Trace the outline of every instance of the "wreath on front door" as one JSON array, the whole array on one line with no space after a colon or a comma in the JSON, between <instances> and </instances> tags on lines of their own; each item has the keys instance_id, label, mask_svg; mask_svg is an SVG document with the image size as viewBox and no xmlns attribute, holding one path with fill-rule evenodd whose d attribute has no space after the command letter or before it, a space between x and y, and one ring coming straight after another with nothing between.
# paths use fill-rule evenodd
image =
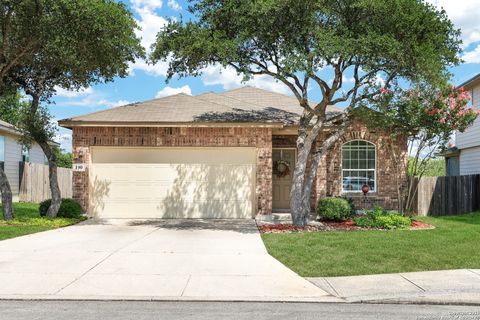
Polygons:
<instances>
[{"instance_id":1,"label":"wreath on front door","mask_svg":"<svg viewBox=\"0 0 480 320\"><path fill-rule=\"evenodd\" d=\"M274 165L273 170L276 175L278 178L282 178L289 175L290 173L290 163L287 161L283 160L279 160L274 163Z\"/></svg>"}]
</instances>

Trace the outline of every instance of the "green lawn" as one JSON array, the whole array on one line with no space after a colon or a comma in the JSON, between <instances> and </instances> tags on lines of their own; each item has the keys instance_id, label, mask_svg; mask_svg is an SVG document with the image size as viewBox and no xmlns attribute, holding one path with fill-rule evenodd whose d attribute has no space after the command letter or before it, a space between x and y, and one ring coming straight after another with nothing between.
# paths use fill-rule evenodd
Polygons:
<instances>
[{"instance_id":1,"label":"green lawn","mask_svg":"<svg viewBox=\"0 0 480 320\"><path fill-rule=\"evenodd\" d=\"M24 235L71 225L84 220L84 218L77 219L69 218L57 218L53 219L43 218L39 216L38 208L39 204L29 203L14 203L14 207L15 219L8 221L3 220L3 210L0 204L0 240L17 237Z\"/></svg>"},{"instance_id":2,"label":"green lawn","mask_svg":"<svg viewBox=\"0 0 480 320\"><path fill-rule=\"evenodd\" d=\"M480 268L480 212L471 214L458 216L434 217L419 217L418 219L434 225L437 229L429 230L357 231L342 231L307 233L277 234L263 234L262 237L269 253L290 268L302 276L309 277L355 275L389 273L464 268Z\"/></svg>"}]
</instances>

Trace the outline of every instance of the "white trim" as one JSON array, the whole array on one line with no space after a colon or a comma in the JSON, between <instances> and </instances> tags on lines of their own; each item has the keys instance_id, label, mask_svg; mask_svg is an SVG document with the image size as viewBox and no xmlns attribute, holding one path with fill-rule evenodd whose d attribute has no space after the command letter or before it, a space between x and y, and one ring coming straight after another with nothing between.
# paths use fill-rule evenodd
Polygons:
<instances>
[{"instance_id":1,"label":"white trim","mask_svg":"<svg viewBox=\"0 0 480 320\"><path fill-rule=\"evenodd\" d=\"M348 190L344 190L343 187L344 174L344 170L357 171L373 171L374 173L374 184L375 188L374 190L370 190L369 192L374 193L378 192L377 177L377 145L374 143L370 141L363 139L354 139L347 141L341 145L340 152L340 158L341 184L341 188L342 194L352 194L364 193L360 190L356 191ZM343 148L345 144L353 142L354 141L363 141L368 143L374 146L375 158L374 169L343 169Z\"/></svg>"},{"instance_id":2,"label":"white trim","mask_svg":"<svg viewBox=\"0 0 480 320\"><path fill-rule=\"evenodd\" d=\"M3 159L0 158L0 161L5 162L6 158L6 136L2 135L0 135L0 140L3 140Z\"/></svg>"}]
</instances>

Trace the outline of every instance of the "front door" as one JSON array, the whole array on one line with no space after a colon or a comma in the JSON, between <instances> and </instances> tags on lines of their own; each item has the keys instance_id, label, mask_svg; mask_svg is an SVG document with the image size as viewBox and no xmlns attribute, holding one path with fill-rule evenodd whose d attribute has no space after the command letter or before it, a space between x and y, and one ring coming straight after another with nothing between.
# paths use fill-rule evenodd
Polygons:
<instances>
[{"instance_id":1,"label":"front door","mask_svg":"<svg viewBox=\"0 0 480 320\"><path fill-rule=\"evenodd\" d=\"M273 210L288 211L290 207L290 192L292 183L293 171L295 166L296 156L296 149L273 149L272 157L273 163L273 176L272 180L273 192Z\"/></svg>"}]
</instances>

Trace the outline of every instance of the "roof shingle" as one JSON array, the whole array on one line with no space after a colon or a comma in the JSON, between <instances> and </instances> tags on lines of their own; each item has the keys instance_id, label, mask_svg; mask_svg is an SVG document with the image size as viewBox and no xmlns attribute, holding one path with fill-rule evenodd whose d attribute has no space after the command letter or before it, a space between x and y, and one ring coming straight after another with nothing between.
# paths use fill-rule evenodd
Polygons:
<instances>
[{"instance_id":1,"label":"roof shingle","mask_svg":"<svg viewBox=\"0 0 480 320\"><path fill-rule=\"evenodd\" d=\"M174 95L118 107L87 114L59 121L60 125L71 126L76 124L101 122L130 123L201 123L224 122L279 123L290 125L297 123L303 110L299 105L297 99L293 97L248 86L221 93L208 92L195 96L191 96L182 93ZM334 106L327 107L327 113L335 114L344 110Z\"/></svg>"}]
</instances>

